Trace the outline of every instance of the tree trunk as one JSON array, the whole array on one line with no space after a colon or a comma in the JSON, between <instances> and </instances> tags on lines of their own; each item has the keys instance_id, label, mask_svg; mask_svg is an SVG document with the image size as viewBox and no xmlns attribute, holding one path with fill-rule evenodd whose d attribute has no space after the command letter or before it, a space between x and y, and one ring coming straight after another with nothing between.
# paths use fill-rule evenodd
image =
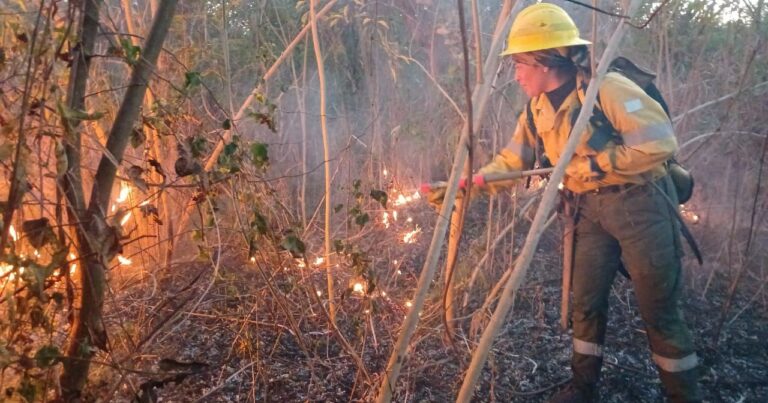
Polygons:
<instances>
[{"instance_id":1,"label":"tree trunk","mask_svg":"<svg viewBox=\"0 0 768 403\"><path fill-rule=\"evenodd\" d=\"M324 63L319 42L319 35L317 27L317 16L315 10L316 0L310 0L310 20L313 44L317 65L319 82L320 102L320 123L323 141L325 184L324 242L325 258L324 262L326 269L328 301L330 321L335 325L336 321L336 308L334 298L334 287L332 271L331 254L331 233L330 224L332 204L329 142L326 122L327 118L326 113L326 97L324 67Z\"/></svg>"},{"instance_id":2,"label":"tree trunk","mask_svg":"<svg viewBox=\"0 0 768 403\"><path fill-rule=\"evenodd\" d=\"M84 96L88 79L90 63L90 56L93 51L98 27L99 5L98 0L88 0L82 3L82 19L79 31L80 43L74 47L73 62L68 88L67 105L71 110L85 110ZM69 223L80 223L85 214L85 205L81 172L81 138L77 121L65 121L63 125L65 129L64 147L68 165L66 174L62 177L61 184L67 203ZM78 398L87 378L88 362L80 359L88 349L80 349L81 344L87 339L87 330L82 319L91 313L85 309L75 310L69 337L69 344L65 352L67 356L76 360L67 359L63 361L63 372L61 376L62 396L67 402ZM74 226L76 245L79 256L90 256L91 250L84 236L84 228L80 225ZM83 261L81 265L81 290L88 290L87 298L92 299L91 290L95 290L91 283L92 277L84 274L85 267L90 265ZM84 291L81 300L81 308L86 297Z\"/></svg>"},{"instance_id":3,"label":"tree trunk","mask_svg":"<svg viewBox=\"0 0 768 403\"><path fill-rule=\"evenodd\" d=\"M111 234L110 228L105 226L105 217L117 169L109 158L103 155L96 173L89 205L76 229L80 255L83 260L81 276L82 296L80 311L75 313L64 363L64 369L60 379L63 399L69 401L78 399L86 381L94 346L105 349L107 340L102 318L105 283L106 251L103 247L105 234ZM108 152L120 162L139 114L139 110L144 97L149 79L154 67L173 16L177 0L163 0L158 8L150 33L142 50L142 58L134 68L128 88L118 111L106 145ZM94 41L98 22L98 3L94 0L88 0L85 5L82 33L83 40ZM76 91L84 91L88 73L87 62L83 70L78 69L73 72L73 82L70 101L82 105L82 95ZM81 183L71 183L76 191L82 189ZM87 60L89 50L82 57L83 61ZM80 166L72 166L70 170L77 170Z\"/></svg>"},{"instance_id":4,"label":"tree trunk","mask_svg":"<svg viewBox=\"0 0 768 403\"><path fill-rule=\"evenodd\" d=\"M465 30L464 7L463 0L457 0L460 30L463 52L465 93L467 105L466 123L464 127L467 136L462 135L462 139L466 136L466 143L458 145L467 148L467 158L464 164L463 175L466 179L465 189L467 194L458 205L452 214L445 271L445 286L443 302L444 310L444 319L446 330L445 337L452 343L455 326L455 300L453 286L453 281L465 216L470 200L473 153L473 116L472 93L470 88L469 69L469 55ZM482 73L476 75L477 85L482 85ZM473 2L473 9L476 17L476 2ZM476 21L475 30L479 29L479 21ZM480 57L478 55L478 66L477 71L479 72ZM478 47L480 46L478 37Z\"/></svg>"}]
</instances>

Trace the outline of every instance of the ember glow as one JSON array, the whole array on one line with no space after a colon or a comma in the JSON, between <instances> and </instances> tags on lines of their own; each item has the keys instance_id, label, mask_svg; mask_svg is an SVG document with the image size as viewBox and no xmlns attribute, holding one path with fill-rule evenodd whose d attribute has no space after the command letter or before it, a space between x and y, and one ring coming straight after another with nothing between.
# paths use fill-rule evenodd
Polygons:
<instances>
[{"instance_id":1,"label":"ember glow","mask_svg":"<svg viewBox=\"0 0 768 403\"><path fill-rule=\"evenodd\" d=\"M123 217L120 222L120 225L123 226L127 223L130 218L132 214L129 210Z\"/></svg>"},{"instance_id":2,"label":"ember glow","mask_svg":"<svg viewBox=\"0 0 768 403\"><path fill-rule=\"evenodd\" d=\"M17 241L18 241L18 235L13 225L10 225L9 229L9 233L14 242Z\"/></svg>"},{"instance_id":3,"label":"ember glow","mask_svg":"<svg viewBox=\"0 0 768 403\"><path fill-rule=\"evenodd\" d=\"M322 265L324 263L325 259L322 257L316 257L313 263L313 265L318 266Z\"/></svg>"},{"instance_id":4,"label":"ember glow","mask_svg":"<svg viewBox=\"0 0 768 403\"><path fill-rule=\"evenodd\" d=\"M360 294L363 294L364 292L364 287L362 283L358 282L356 282L353 286L353 292Z\"/></svg>"},{"instance_id":5,"label":"ember glow","mask_svg":"<svg viewBox=\"0 0 768 403\"><path fill-rule=\"evenodd\" d=\"M117 203L122 203L126 201L127 201L131 191L130 186L125 182L121 182L121 189L117 199L114 201Z\"/></svg>"},{"instance_id":6,"label":"ember glow","mask_svg":"<svg viewBox=\"0 0 768 403\"><path fill-rule=\"evenodd\" d=\"M0 263L0 276L4 276L5 275L13 269L13 266L6 263Z\"/></svg>"},{"instance_id":7,"label":"ember glow","mask_svg":"<svg viewBox=\"0 0 768 403\"><path fill-rule=\"evenodd\" d=\"M78 258L77 257L74 253L70 252L70 253L68 256L68 257L72 262L70 265L70 273L71 275L75 273L77 268L77 263L73 261L75 260Z\"/></svg>"},{"instance_id":8,"label":"ember glow","mask_svg":"<svg viewBox=\"0 0 768 403\"><path fill-rule=\"evenodd\" d=\"M416 235L420 233L421 229L417 226L415 230L406 233L403 237L403 242L408 244L415 243L416 241Z\"/></svg>"},{"instance_id":9,"label":"ember glow","mask_svg":"<svg viewBox=\"0 0 768 403\"><path fill-rule=\"evenodd\" d=\"M681 204L680 207L680 214L687 220L694 224L697 224L700 220L700 216L694 212L686 208L686 206Z\"/></svg>"},{"instance_id":10,"label":"ember glow","mask_svg":"<svg viewBox=\"0 0 768 403\"><path fill-rule=\"evenodd\" d=\"M389 228L390 224L389 219L389 214L388 212L384 212L382 216L382 222L385 227L385 228Z\"/></svg>"},{"instance_id":11,"label":"ember glow","mask_svg":"<svg viewBox=\"0 0 768 403\"><path fill-rule=\"evenodd\" d=\"M399 194L395 199L393 203L396 206L401 206L407 204L420 199L421 197L420 193L419 192L415 192L411 195L409 195Z\"/></svg>"}]
</instances>

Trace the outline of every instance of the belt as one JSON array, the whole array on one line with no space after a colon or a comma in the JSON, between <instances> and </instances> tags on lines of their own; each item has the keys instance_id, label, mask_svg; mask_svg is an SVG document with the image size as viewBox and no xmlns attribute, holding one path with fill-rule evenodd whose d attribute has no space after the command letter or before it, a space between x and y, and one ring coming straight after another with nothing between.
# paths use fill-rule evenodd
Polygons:
<instances>
[{"instance_id":1,"label":"belt","mask_svg":"<svg viewBox=\"0 0 768 403\"><path fill-rule=\"evenodd\" d=\"M633 188L637 186L642 186L646 184L625 183L627 184L621 184L604 186L593 190L588 191L585 193L592 194L598 194L617 193Z\"/></svg>"}]
</instances>

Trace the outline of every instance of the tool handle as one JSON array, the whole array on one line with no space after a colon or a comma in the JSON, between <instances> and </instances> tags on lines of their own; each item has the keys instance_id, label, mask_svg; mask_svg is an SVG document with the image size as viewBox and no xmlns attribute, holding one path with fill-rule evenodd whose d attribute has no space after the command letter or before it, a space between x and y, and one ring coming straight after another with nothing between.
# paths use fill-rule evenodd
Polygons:
<instances>
[{"instance_id":1,"label":"tool handle","mask_svg":"<svg viewBox=\"0 0 768 403\"><path fill-rule=\"evenodd\" d=\"M538 169L519 171L512 171L499 173L477 174L472 177L472 181L473 185L481 187L491 183L502 181L518 179L530 176L541 175L549 175L553 170L553 168L543 168ZM437 182L424 183L420 185L420 191L423 195L434 189L444 188L447 187L447 182L443 181L435 181ZM459 180L459 188L462 189L466 187L466 177Z\"/></svg>"}]
</instances>

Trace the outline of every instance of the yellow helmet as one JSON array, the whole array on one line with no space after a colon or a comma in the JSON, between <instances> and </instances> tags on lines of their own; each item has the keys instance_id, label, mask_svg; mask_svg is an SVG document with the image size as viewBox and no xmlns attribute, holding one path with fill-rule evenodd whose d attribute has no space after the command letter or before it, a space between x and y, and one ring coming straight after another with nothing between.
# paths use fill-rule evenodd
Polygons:
<instances>
[{"instance_id":1,"label":"yellow helmet","mask_svg":"<svg viewBox=\"0 0 768 403\"><path fill-rule=\"evenodd\" d=\"M569 46L590 44L592 43L579 37L579 31L570 16L561 8L553 4L545 3L539 3L527 7L518 14L511 27L508 36L506 49L500 54L502 56Z\"/></svg>"}]
</instances>

